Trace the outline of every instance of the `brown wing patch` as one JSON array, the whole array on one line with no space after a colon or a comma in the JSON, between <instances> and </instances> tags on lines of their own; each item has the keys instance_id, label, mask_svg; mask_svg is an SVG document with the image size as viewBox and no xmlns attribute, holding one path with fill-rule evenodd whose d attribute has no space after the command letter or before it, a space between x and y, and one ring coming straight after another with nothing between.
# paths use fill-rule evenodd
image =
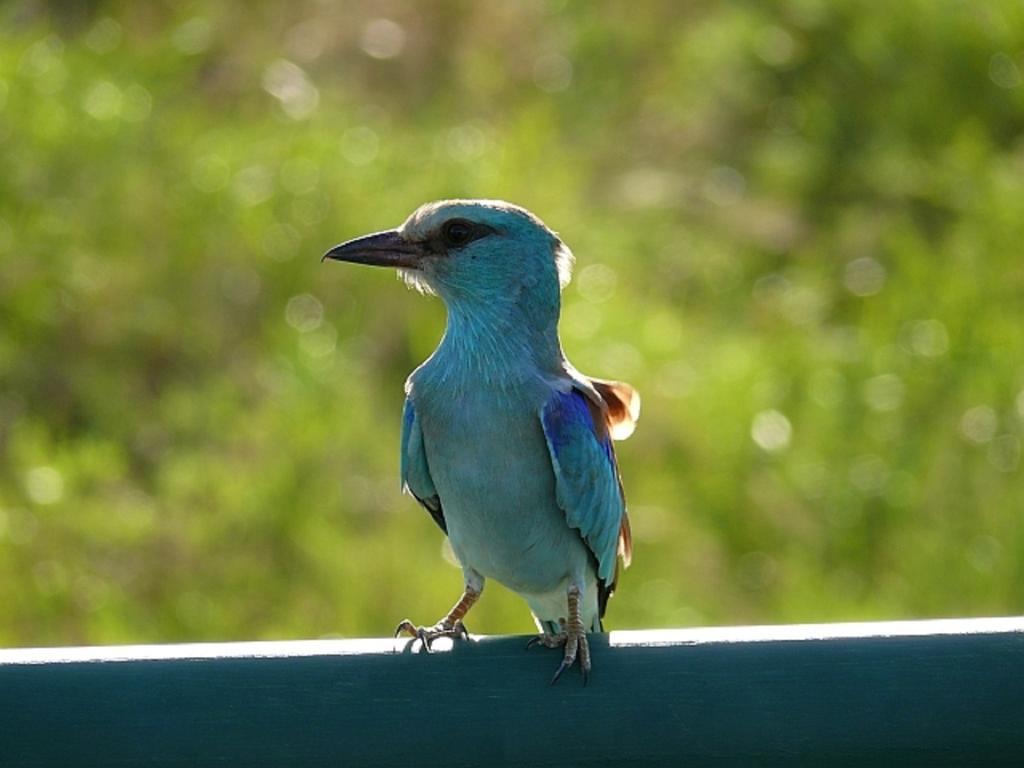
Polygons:
<instances>
[{"instance_id":1,"label":"brown wing patch","mask_svg":"<svg viewBox=\"0 0 1024 768\"><path fill-rule=\"evenodd\" d=\"M630 385L624 382L590 379L591 383L601 397L605 404L607 422L612 440L624 440L632 434L639 418L641 400L638 392Z\"/></svg>"}]
</instances>

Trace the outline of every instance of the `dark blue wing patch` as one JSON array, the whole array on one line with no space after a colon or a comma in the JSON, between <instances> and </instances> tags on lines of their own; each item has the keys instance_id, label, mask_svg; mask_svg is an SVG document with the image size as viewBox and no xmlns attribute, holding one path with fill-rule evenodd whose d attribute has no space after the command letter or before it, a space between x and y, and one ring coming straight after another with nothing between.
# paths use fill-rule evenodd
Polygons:
<instances>
[{"instance_id":1,"label":"dark blue wing patch","mask_svg":"<svg viewBox=\"0 0 1024 768\"><path fill-rule=\"evenodd\" d=\"M609 432L595 424L591 407L583 393L574 389L564 393L555 392L541 411L542 427L548 444L556 479L556 494L559 505L565 513L568 524L578 530L596 559L599 579L607 585L614 584L620 530L624 513L624 505Z\"/></svg>"},{"instance_id":2,"label":"dark blue wing patch","mask_svg":"<svg viewBox=\"0 0 1024 768\"><path fill-rule=\"evenodd\" d=\"M551 447L557 454L578 437L576 428L582 425L589 430L602 448L609 462L613 461L611 439L606 429L601 437L594 423L590 405L583 394L574 389L566 393L556 393L544 409L542 416L545 433L548 437Z\"/></svg>"}]
</instances>

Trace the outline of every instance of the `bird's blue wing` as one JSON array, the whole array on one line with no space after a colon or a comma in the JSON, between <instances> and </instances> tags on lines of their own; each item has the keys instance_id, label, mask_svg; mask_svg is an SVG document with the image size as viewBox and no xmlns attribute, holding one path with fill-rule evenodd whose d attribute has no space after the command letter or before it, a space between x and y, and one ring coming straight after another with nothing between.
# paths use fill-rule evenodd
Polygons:
<instances>
[{"instance_id":1,"label":"bird's blue wing","mask_svg":"<svg viewBox=\"0 0 1024 768\"><path fill-rule=\"evenodd\" d=\"M607 594L613 589L617 570L617 554L620 548L620 537L628 537L628 526L625 516L625 506L610 436L602 409L574 387L567 392L555 392L542 409L541 420L555 474L557 502L565 513L568 524L578 530L596 560L598 576Z\"/></svg>"},{"instance_id":2,"label":"bird's blue wing","mask_svg":"<svg viewBox=\"0 0 1024 768\"><path fill-rule=\"evenodd\" d=\"M447 534L447 528L440 500L429 471L427 462L422 433L411 399L407 397L404 405L400 468L403 491L409 492L429 513L442 530Z\"/></svg>"}]
</instances>

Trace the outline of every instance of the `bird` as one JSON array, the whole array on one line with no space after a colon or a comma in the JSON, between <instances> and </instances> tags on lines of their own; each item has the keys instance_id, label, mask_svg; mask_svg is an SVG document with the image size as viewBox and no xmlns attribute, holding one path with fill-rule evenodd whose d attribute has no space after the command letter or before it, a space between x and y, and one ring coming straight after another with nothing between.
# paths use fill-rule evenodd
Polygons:
<instances>
[{"instance_id":1,"label":"bird","mask_svg":"<svg viewBox=\"0 0 1024 768\"><path fill-rule=\"evenodd\" d=\"M440 297L448 311L445 331L436 349L406 380L402 423L400 469L403 490L414 497L446 535L463 572L462 598L435 624L421 627L403 619L395 633L418 639L426 652L437 637L470 638L463 619L482 594L487 578L501 583L525 598L540 633L530 643L564 650L551 684L578 661L585 686L593 669L587 632L601 632L608 600L616 588L620 563L629 566L633 544L613 441L629 437L639 416L640 394L628 383L587 377L574 369L563 352L558 332L562 291L570 280L574 257L558 235L527 209L500 200L453 200L432 201L417 208L398 228L373 233L335 245L320 258L396 269L409 287Z\"/></svg>"}]
</instances>

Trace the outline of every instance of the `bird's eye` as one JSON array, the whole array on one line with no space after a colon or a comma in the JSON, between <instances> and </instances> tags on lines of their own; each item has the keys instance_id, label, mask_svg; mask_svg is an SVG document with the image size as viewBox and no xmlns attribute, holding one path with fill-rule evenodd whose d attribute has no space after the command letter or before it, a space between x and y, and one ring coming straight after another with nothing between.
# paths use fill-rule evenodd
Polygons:
<instances>
[{"instance_id":1,"label":"bird's eye","mask_svg":"<svg viewBox=\"0 0 1024 768\"><path fill-rule=\"evenodd\" d=\"M474 228L470 222L460 219L455 219L445 223L442 229L442 236L446 245L453 247L457 247L465 245L474 239Z\"/></svg>"}]
</instances>

